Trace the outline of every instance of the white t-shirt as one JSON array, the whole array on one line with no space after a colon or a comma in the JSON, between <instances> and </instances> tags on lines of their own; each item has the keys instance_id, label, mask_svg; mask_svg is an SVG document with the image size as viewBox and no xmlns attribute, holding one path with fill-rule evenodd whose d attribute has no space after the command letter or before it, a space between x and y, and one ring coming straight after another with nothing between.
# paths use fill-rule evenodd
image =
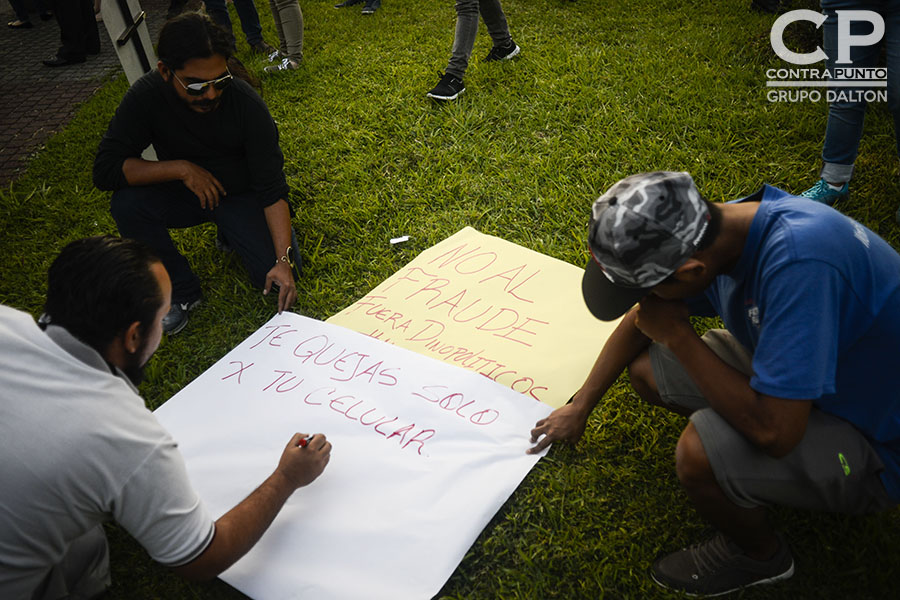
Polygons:
<instances>
[{"instance_id":1,"label":"white t-shirt","mask_svg":"<svg viewBox=\"0 0 900 600\"><path fill-rule=\"evenodd\" d=\"M70 542L104 521L116 520L159 562L170 567L186 564L203 552L214 537L214 522L189 481L176 442L149 411L128 378L116 369L115 374L98 353L60 327L49 325L45 334L28 314L0 305L0 478L0 598L28 598L53 566L61 561Z\"/></svg>"}]
</instances>

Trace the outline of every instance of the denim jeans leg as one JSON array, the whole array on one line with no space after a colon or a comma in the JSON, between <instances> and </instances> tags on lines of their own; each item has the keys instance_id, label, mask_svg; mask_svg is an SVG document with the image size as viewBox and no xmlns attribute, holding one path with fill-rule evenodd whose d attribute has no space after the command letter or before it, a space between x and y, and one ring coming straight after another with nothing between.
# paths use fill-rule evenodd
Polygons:
<instances>
[{"instance_id":1,"label":"denim jeans leg","mask_svg":"<svg viewBox=\"0 0 900 600\"><path fill-rule=\"evenodd\" d=\"M863 130L866 102L841 100L836 99L830 103L822 156L823 160L823 168L820 176L830 183L841 184L851 179ZM830 2L822 2L826 19L824 26L824 50L827 56L826 65L830 73L836 68L861 68L877 66L880 44L869 46L851 46L850 51L850 64L838 64L838 24L836 10L870 10L877 7L874 3L840 0ZM863 35L871 33L871 24L855 20L851 25L851 35ZM827 88L834 93L847 92L856 93L862 88Z\"/></svg>"},{"instance_id":2,"label":"denim jeans leg","mask_svg":"<svg viewBox=\"0 0 900 600\"><path fill-rule=\"evenodd\" d=\"M886 49L888 88L888 107L893 117L895 132L895 141L899 158L900 156L900 0L887 0L884 4L883 15L885 22L885 34L884 41Z\"/></svg>"},{"instance_id":3,"label":"denim jeans leg","mask_svg":"<svg viewBox=\"0 0 900 600\"><path fill-rule=\"evenodd\" d=\"M241 23L241 27L246 39L248 45L253 46L263 41L262 30L257 10L253 0L232 0Z\"/></svg>"},{"instance_id":4,"label":"denim jeans leg","mask_svg":"<svg viewBox=\"0 0 900 600\"><path fill-rule=\"evenodd\" d=\"M189 302L202 294L199 280L192 271L187 260L176 248L169 234L169 228L180 228L191 227L210 220L212 213L201 208L197 197L179 183L122 188L112 195L110 209L121 236L141 241L151 247L161 259L170 277L172 284L172 303Z\"/></svg>"},{"instance_id":5,"label":"denim jeans leg","mask_svg":"<svg viewBox=\"0 0 900 600\"><path fill-rule=\"evenodd\" d=\"M490 35L494 46L497 47L504 47L509 45L511 38L506 18L501 6L499 0L479 0L479 5L481 16Z\"/></svg>"},{"instance_id":6,"label":"denim jeans leg","mask_svg":"<svg viewBox=\"0 0 900 600\"><path fill-rule=\"evenodd\" d=\"M479 14L479 0L456 0L456 8L457 16L455 36L450 60L445 72L462 79L467 69L469 61L477 34Z\"/></svg>"},{"instance_id":7,"label":"denim jeans leg","mask_svg":"<svg viewBox=\"0 0 900 600\"><path fill-rule=\"evenodd\" d=\"M235 47L235 37L233 31L232 23L227 9L225 0L204 0L204 4L208 15L214 22L228 34L232 47Z\"/></svg>"},{"instance_id":8,"label":"denim jeans leg","mask_svg":"<svg viewBox=\"0 0 900 600\"><path fill-rule=\"evenodd\" d=\"M213 212L213 219L220 233L239 256L250 277L251 285L262 290L267 273L274 265L277 258L263 208L254 195L247 193L242 194L230 194Z\"/></svg>"}]
</instances>

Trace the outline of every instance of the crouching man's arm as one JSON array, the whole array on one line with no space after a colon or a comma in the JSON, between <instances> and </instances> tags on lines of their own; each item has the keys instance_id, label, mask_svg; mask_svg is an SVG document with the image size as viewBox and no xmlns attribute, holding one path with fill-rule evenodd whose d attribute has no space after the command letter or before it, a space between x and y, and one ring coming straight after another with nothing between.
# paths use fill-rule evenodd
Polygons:
<instances>
[{"instance_id":1,"label":"crouching man's arm","mask_svg":"<svg viewBox=\"0 0 900 600\"><path fill-rule=\"evenodd\" d=\"M681 301L665 300L651 294L641 302L637 314L637 327L647 336L672 351L713 409L754 445L768 455L779 458L790 452L802 440L812 405L810 400L785 399L759 393L750 386L750 378L725 362L699 337L689 322L686 306Z\"/></svg>"},{"instance_id":2,"label":"crouching man's arm","mask_svg":"<svg viewBox=\"0 0 900 600\"><path fill-rule=\"evenodd\" d=\"M636 327L636 310L633 309L625 315L605 344L585 382L573 397L571 403L556 409L548 417L537 422L531 433L531 443L536 444L526 452L532 454L540 452L555 441L567 441L575 444L583 435L588 417L594 408L625 369L650 343L650 339Z\"/></svg>"},{"instance_id":3,"label":"crouching man's arm","mask_svg":"<svg viewBox=\"0 0 900 600\"><path fill-rule=\"evenodd\" d=\"M256 544L285 503L295 490L312 482L322 473L330 458L331 443L327 441L324 435L317 434L310 439L305 447L300 447L300 441L306 436L296 433L287 445L275 470L253 493L215 522L215 536L207 548L195 559L189 563L173 568L176 573L190 580L204 580L214 578L238 560Z\"/></svg>"},{"instance_id":4,"label":"crouching man's arm","mask_svg":"<svg viewBox=\"0 0 900 600\"><path fill-rule=\"evenodd\" d=\"M264 208L264 215L268 226L275 250L276 262L267 274L264 286L264 294L268 294L273 284L278 284L278 293L277 310L279 314L292 306L296 299L297 295L291 263L295 258L290 256L291 236L290 210L285 200L281 199Z\"/></svg>"}]
</instances>

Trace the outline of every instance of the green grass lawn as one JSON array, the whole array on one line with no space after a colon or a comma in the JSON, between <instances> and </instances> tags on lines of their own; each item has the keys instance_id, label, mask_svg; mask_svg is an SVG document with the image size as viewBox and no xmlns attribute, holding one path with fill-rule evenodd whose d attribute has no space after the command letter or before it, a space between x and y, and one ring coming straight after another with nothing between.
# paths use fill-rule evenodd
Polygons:
<instances>
[{"instance_id":1,"label":"green grass lawn","mask_svg":"<svg viewBox=\"0 0 900 600\"><path fill-rule=\"evenodd\" d=\"M350 304L423 250L467 225L579 266L586 260L585 230L591 201L618 179L634 172L663 169L690 171L706 197L721 201L749 194L765 182L799 193L816 181L826 116L826 104L768 103L765 68L783 66L768 46L772 17L750 12L749 1L631 0L503 0L513 36L522 48L521 57L511 62L482 64L491 44L483 24L465 81L468 91L453 105L437 105L425 98L449 58L455 20L452 0L388 1L373 17L363 17L357 8L333 10L334 0L301 0L306 25L303 68L281 77L264 77L263 95L279 125L305 266L296 311L322 320ZM448 598L671 598L645 575L654 556L697 540L708 531L681 491L674 473L673 449L685 420L642 404L623 379L594 413L578 446L558 445L542 460L480 536L440 594ZM0 302L40 314L47 268L61 247L75 238L117 231L108 211L108 195L93 188L90 174L94 151L128 83L118 76L81 107L74 121L31 161L27 172L0 195ZM772 517L793 545L797 567L795 578L777 587L745 591L743 598L893 598L900 567L900 512L850 518L780 509ZM141 390L151 408L157 407L270 318L274 303L250 287L237 260L216 252L212 227L200 227L175 236L203 281L206 302L193 313L187 329L161 345ZM838 207L900 247L900 228L893 222L900 189L892 122L883 104L870 108L849 201ZM189 585L153 563L127 533L110 526L114 586L109 598L239 598L243 596L222 582ZM276 40L267 2L258 0L267 39ZM242 46L239 54L251 69L261 72L262 64ZM817 33L794 36L793 44L816 45ZM392 247L389 238L409 234L410 242Z\"/></svg>"}]
</instances>

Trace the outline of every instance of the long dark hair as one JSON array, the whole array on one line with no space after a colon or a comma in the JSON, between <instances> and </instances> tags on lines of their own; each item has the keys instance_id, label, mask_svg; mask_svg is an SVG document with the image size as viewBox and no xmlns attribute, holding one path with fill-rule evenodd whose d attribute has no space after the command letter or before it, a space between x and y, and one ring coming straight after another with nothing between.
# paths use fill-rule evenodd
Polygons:
<instances>
[{"instance_id":1,"label":"long dark hair","mask_svg":"<svg viewBox=\"0 0 900 600\"><path fill-rule=\"evenodd\" d=\"M187 61L197 58L208 58L216 54L220 55L227 60L233 55L231 41L227 33L206 16L199 13L184 13L165 23L159 35L157 53L160 61L173 70L181 70Z\"/></svg>"}]
</instances>

